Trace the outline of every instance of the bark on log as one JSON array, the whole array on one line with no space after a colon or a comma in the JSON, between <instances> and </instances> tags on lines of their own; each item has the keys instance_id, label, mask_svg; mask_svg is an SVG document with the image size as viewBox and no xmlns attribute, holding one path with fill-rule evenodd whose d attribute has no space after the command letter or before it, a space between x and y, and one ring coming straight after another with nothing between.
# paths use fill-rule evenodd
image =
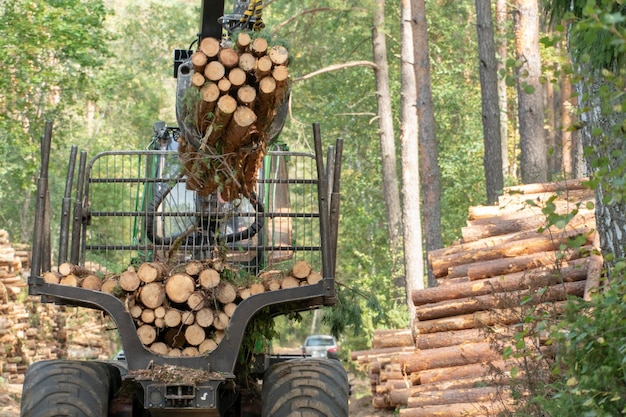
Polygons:
<instances>
[{"instance_id":1,"label":"bark on log","mask_svg":"<svg viewBox=\"0 0 626 417\"><path fill-rule=\"evenodd\" d=\"M503 387L488 386L488 387L459 388L436 391L424 392L421 396L408 398L407 408L418 408L436 405L448 405L462 403L478 403L482 404L497 400L499 395L507 397L509 392Z\"/></svg>"},{"instance_id":2,"label":"bark on log","mask_svg":"<svg viewBox=\"0 0 626 417\"><path fill-rule=\"evenodd\" d=\"M155 281L159 281L163 280L167 273L169 268L163 263L151 262L145 262L140 265L137 271L140 280L146 283L150 283Z\"/></svg>"},{"instance_id":3,"label":"bark on log","mask_svg":"<svg viewBox=\"0 0 626 417\"><path fill-rule=\"evenodd\" d=\"M237 108L237 103L235 99L229 95L222 95L219 99L216 105L216 110L213 119L202 140L202 150L207 151L207 145L214 146L217 141L220 137L223 131L228 124L233 114Z\"/></svg>"},{"instance_id":4,"label":"bark on log","mask_svg":"<svg viewBox=\"0 0 626 417\"><path fill-rule=\"evenodd\" d=\"M488 278L470 282L465 282L452 285L440 286L412 291L412 300L415 306L449 300L487 294L495 292L513 291L531 285L545 285L562 281L567 282L582 280L586 278L588 261L584 258L563 264L560 270L548 269L541 269L530 273L525 271L505 275L501 277Z\"/></svg>"},{"instance_id":5,"label":"bark on log","mask_svg":"<svg viewBox=\"0 0 626 417\"><path fill-rule=\"evenodd\" d=\"M496 374L500 372L509 372L518 364L512 360L503 360L499 359L490 361L487 360L479 363L441 368L437 368L424 370L417 373L421 385L427 385L447 381L454 381L471 377L485 377Z\"/></svg>"},{"instance_id":6,"label":"bark on log","mask_svg":"<svg viewBox=\"0 0 626 417\"><path fill-rule=\"evenodd\" d=\"M372 346L373 349L378 349L392 347L414 346L415 344L413 337L412 331L407 329L394 329L390 330L375 330Z\"/></svg>"},{"instance_id":7,"label":"bark on log","mask_svg":"<svg viewBox=\"0 0 626 417\"><path fill-rule=\"evenodd\" d=\"M560 245L566 243L570 238L583 234L586 238L586 244L590 244L591 234L587 231L571 230L554 237L544 236L504 243L493 247L476 249L461 253L456 253L431 259L431 266L436 277L446 276L448 268L480 261L484 261L507 257L512 257L545 251L553 251L559 249Z\"/></svg>"},{"instance_id":8,"label":"bark on log","mask_svg":"<svg viewBox=\"0 0 626 417\"><path fill-rule=\"evenodd\" d=\"M499 353L494 351L489 343L484 342L482 343L470 343L459 345L421 351L417 351L414 355L393 358L394 362L400 363L406 373L419 372L427 369L440 368L478 363L485 361L498 360L501 356Z\"/></svg>"},{"instance_id":9,"label":"bark on log","mask_svg":"<svg viewBox=\"0 0 626 417\"><path fill-rule=\"evenodd\" d=\"M92 273L89 270L79 265L75 265L68 262L64 262L59 265L57 269L61 275L66 276L71 274L75 275L79 277L83 277Z\"/></svg>"},{"instance_id":10,"label":"bark on log","mask_svg":"<svg viewBox=\"0 0 626 417\"><path fill-rule=\"evenodd\" d=\"M569 294L570 295L581 297L584 295L585 281L578 281L576 282L569 282L546 287L535 287L529 290L522 290L515 292L504 292L444 301L432 304L427 304L417 307L415 315L421 321L432 320L445 317L449 317L469 314L474 312L495 309L503 309L513 305L519 305L526 299L532 298L538 302L559 301L565 300Z\"/></svg>"},{"instance_id":11,"label":"bark on log","mask_svg":"<svg viewBox=\"0 0 626 417\"><path fill-rule=\"evenodd\" d=\"M270 75L272 67L272 63L268 56L264 56L259 58L256 63L255 76L258 81L267 76Z\"/></svg>"},{"instance_id":12,"label":"bark on log","mask_svg":"<svg viewBox=\"0 0 626 417\"><path fill-rule=\"evenodd\" d=\"M461 403L422 407L418 408L408 408L400 409L399 415L403 417L455 417L459 416L470 417L476 417L493 416L497 415L513 404L511 400L504 402L500 401L496 402L490 402L481 404L471 403Z\"/></svg>"},{"instance_id":13,"label":"bark on log","mask_svg":"<svg viewBox=\"0 0 626 417\"><path fill-rule=\"evenodd\" d=\"M213 327L218 330L222 330L226 329L229 323L229 317L223 312L217 312L214 318Z\"/></svg>"},{"instance_id":14,"label":"bark on log","mask_svg":"<svg viewBox=\"0 0 626 417\"><path fill-rule=\"evenodd\" d=\"M204 264L200 261L196 260L190 260L192 261L188 261L185 265L185 273L186 273L191 276L195 276L199 275L201 271L205 268ZM217 96L216 99L217 101Z\"/></svg>"}]
</instances>

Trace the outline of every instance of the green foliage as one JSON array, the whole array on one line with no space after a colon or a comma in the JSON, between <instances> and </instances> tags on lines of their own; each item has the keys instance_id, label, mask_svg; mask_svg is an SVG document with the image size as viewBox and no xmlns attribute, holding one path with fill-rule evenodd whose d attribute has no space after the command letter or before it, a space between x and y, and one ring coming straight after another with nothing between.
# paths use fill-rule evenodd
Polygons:
<instances>
[{"instance_id":1,"label":"green foliage","mask_svg":"<svg viewBox=\"0 0 626 417\"><path fill-rule=\"evenodd\" d=\"M623 281L609 287L607 292L595 295L591 302L579 301L569 303L564 320L552 329L552 341L559 348L557 360L551 372L557 379L547 387L551 394L541 401L544 410L554 416L610 416L623 415L626 411L626 339L626 301L624 297L626 285Z\"/></svg>"}]
</instances>

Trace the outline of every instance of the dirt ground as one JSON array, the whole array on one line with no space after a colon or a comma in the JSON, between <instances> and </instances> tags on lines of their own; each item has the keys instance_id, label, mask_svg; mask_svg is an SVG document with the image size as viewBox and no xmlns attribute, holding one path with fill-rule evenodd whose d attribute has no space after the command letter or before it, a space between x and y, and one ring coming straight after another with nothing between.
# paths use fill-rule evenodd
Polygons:
<instances>
[{"instance_id":1,"label":"dirt ground","mask_svg":"<svg viewBox=\"0 0 626 417\"><path fill-rule=\"evenodd\" d=\"M350 400L350 417L390 417L394 415L393 411L375 410L371 405L371 397L369 394L369 383L362 379L355 379L353 382L353 394ZM19 417L19 400L22 386L17 384L0 384L0 417Z\"/></svg>"}]
</instances>

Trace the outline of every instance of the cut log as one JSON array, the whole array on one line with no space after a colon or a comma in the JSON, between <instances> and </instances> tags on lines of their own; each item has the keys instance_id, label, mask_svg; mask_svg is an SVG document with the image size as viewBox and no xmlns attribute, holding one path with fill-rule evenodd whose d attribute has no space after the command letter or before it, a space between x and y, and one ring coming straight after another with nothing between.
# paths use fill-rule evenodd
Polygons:
<instances>
[{"instance_id":1,"label":"cut log","mask_svg":"<svg viewBox=\"0 0 626 417\"><path fill-rule=\"evenodd\" d=\"M200 43L199 50L203 52L210 60L216 58L221 48L219 40L212 37L204 37Z\"/></svg>"},{"instance_id":2,"label":"cut log","mask_svg":"<svg viewBox=\"0 0 626 417\"><path fill-rule=\"evenodd\" d=\"M218 330L223 330L227 328L230 320L226 313L222 312L218 312L215 316L214 318L213 327Z\"/></svg>"},{"instance_id":3,"label":"cut log","mask_svg":"<svg viewBox=\"0 0 626 417\"><path fill-rule=\"evenodd\" d=\"M288 276L284 277L281 283L281 288L286 289L298 287L300 283L299 279L296 278L292 276Z\"/></svg>"},{"instance_id":4,"label":"cut log","mask_svg":"<svg viewBox=\"0 0 626 417\"><path fill-rule=\"evenodd\" d=\"M109 294L113 294L116 290L116 288L120 288L118 279L111 278L113 279L108 279L103 282L102 284L101 291Z\"/></svg>"},{"instance_id":5,"label":"cut log","mask_svg":"<svg viewBox=\"0 0 626 417\"><path fill-rule=\"evenodd\" d=\"M580 297L584 296L585 281L577 281L545 287L535 287L534 289L519 291L512 293L498 293L444 301L437 303L423 305L417 308L415 314L417 319L423 321L455 316L466 315L474 312L501 308L506 308L511 305L518 305L527 299L534 299L538 302L545 302L562 301L566 299L568 295Z\"/></svg>"},{"instance_id":6,"label":"cut log","mask_svg":"<svg viewBox=\"0 0 626 417\"><path fill-rule=\"evenodd\" d=\"M230 303L234 302L237 296L237 292L235 287L231 284L227 282L221 282L215 289L214 293L217 300L224 305Z\"/></svg>"},{"instance_id":7,"label":"cut log","mask_svg":"<svg viewBox=\"0 0 626 417\"><path fill-rule=\"evenodd\" d=\"M226 77L224 77L218 81L217 84L220 94L227 94L230 92L232 85L231 81Z\"/></svg>"},{"instance_id":8,"label":"cut log","mask_svg":"<svg viewBox=\"0 0 626 417\"><path fill-rule=\"evenodd\" d=\"M55 271L48 271L43 274L44 283L45 282L51 284L59 284L60 280L62 276L59 272Z\"/></svg>"},{"instance_id":9,"label":"cut log","mask_svg":"<svg viewBox=\"0 0 626 417\"><path fill-rule=\"evenodd\" d=\"M167 355L169 351L169 349L165 343L161 342L155 342L151 345L150 346L150 350L154 353L160 355Z\"/></svg>"},{"instance_id":10,"label":"cut log","mask_svg":"<svg viewBox=\"0 0 626 417\"><path fill-rule=\"evenodd\" d=\"M237 89L241 88L246 83L247 79L247 74L243 69L239 68L234 68L228 72L228 79L230 82L232 88Z\"/></svg>"},{"instance_id":11,"label":"cut log","mask_svg":"<svg viewBox=\"0 0 626 417\"><path fill-rule=\"evenodd\" d=\"M484 403L493 401L497 399L499 394L503 397L507 397L507 391L502 387L476 387L472 388L460 388L437 391L432 391L424 393L418 397L409 397L407 407L412 408L422 407L436 405L441 405L461 403Z\"/></svg>"},{"instance_id":12,"label":"cut log","mask_svg":"<svg viewBox=\"0 0 626 417\"><path fill-rule=\"evenodd\" d=\"M237 92L237 99L240 104L248 107L252 107L256 99L257 94L255 88L249 85L242 86Z\"/></svg>"},{"instance_id":13,"label":"cut log","mask_svg":"<svg viewBox=\"0 0 626 417\"><path fill-rule=\"evenodd\" d=\"M265 56L259 58L256 63L255 76L258 81L267 76L270 75L272 68L272 63L269 57Z\"/></svg>"},{"instance_id":14,"label":"cut log","mask_svg":"<svg viewBox=\"0 0 626 417\"><path fill-rule=\"evenodd\" d=\"M207 145L213 146L220 137L223 131L228 124L234 113L237 108L237 102L230 94L221 96L216 105L216 110L210 126L207 130L202 140L203 150L207 150Z\"/></svg>"},{"instance_id":15,"label":"cut log","mask_svg":"<svg viewBox=\"0 0 626 417\"><path fill-rule=\"evenodd\" d=\"M215 314L213 310L206 307L196 312L196 324L197 324L202 327L207 328L213 324L214 318L214 314Z\"/></svg>"},{"instance_id":16,"label":"cut log","mask_svg":"<svg viewBox=\"0 0 626 417\"><path fill-rule=\"evenodd\" d=\"M320 282L323 278L321 274L321 273L313 271L307 276L306 281L309 285L314 285Z\"/></svg>"},{"instance_id":17,"label":"cut log","mask_svg":"<svg viewBox=\"0 0 626 417\"><path fill-rule=\"evenodd\" d=\"M153 343L156 339L157 334L156 333L156 329L152 326L145 324L137 328L137 334L141 343L147 346Z\"/></svg>"},{"instance_id":18,"label":"cut log","mask_svg":"<svg viewBox=\"0 0 626 417\"><path fill-rule=\"evenodd\" d=\"M67 274L69 275L62 276L59 283L62 285L64 285L76 287L80 286L82 279L77 276L73 274Z\"/></svg>"},{"instance_id":19,"label":"cut log","mask_svg":"<svg viewBox=\"0 0 626 417\"><path fill-rule=\"evenodd\" d=\"M256 68L256 62L257 60L252 54L248 53L244 53L240 55L239 60L239 68L240 68L245 72L249 74L255 73L254 72Z\"/></svg>"},{"instance_id":20,"label":"cut log","mask_svg":"<svg viewBox=\"0 0 626 417\"><path fill-rule=\"evenodd\" d=\"M138 319L140 318L143 311L143 309L138 305L134 305L129 308L129 313L133 318Z\"/></svg>"},{"instance_id":21,"label":"cut log","mask_svg":"<svg viewBox=\"0 0 626 417\"><path fill-rule=\"evenodd\" d=\"M205 268L204 264L200 261L196 260L191 260L185 264L185 273L191 276L195 276L199 275L201 271ZM214 97L216 101L219 95L219 93L218 92L218 96Z\"/></svg>"},{"instance_id":22,"label":"cut log","mask_svg":"<svg viewBox=\"0 0 626 417\"><path fill-rule=\"evenodd\" d=\"M420 384L427 385L447 381L455 381L461 379L473 377L485 377L503 372L510 372L513 368L518 366L517 362L510 360L503 360L499 359L492 361L485 361L481 363L475 363L473 364L425 370L418 372Z\"/></svg>"},{"instance_id":23,"label":"cut log","mask_svg":"<svg viewBox=\"0 0 626 417\"><path fill-rule=\"evenodd\" d=\"M553 251L558 250L561 244L566 244L570 238L583 234L587 239L586 244L590 244L591 234L587 231L575 230L571 230L556 236L544 236L504 243L499 245L487 248L476 249L465 252L453 254L431 259L431 266L436 277L446 276L448 268L479 261L484 261L506 257L512 257L545 251Z\"/></svg>"},{"instance_id":24,"label":"cut log","mask_svg":"<svg viewBox=\"0 0 626 417\"><path fill-rule=\"evenodd\" d=\"M150 282L142 287L139 296L141 302L147 307L151 309L155 309L163 304L165 300L166 295L166 291L162 284L157 282Z\"/></svg>"},{"instance_id":25,"label":"cut log","mask_svg":"<svg viewBox=\"0 0 626 417\"><path fill-rule=\"evenodd\" d=\"M206 352L210 352L214 350L217 348L217 344L214 340L210 339L206 339L199 345L198 349L200 354L202 354Z\"/></svg>"},{"instance_id":26,"label":"cut log","mask_svg":"<svg viewBox=\"0 0 626 417\"><path fill-rule=\"evenodd\" d=\"M237 304L235 303L229 303L225 305L224 304L223 309L224 313L230 318L232 317L237 307Z\"/></svg>"},{"instance_id":27,"label":"cut log","mask_svg":"<svg viewBox=\"0 0 626 417\"><path fill-rule=\"evenodd\" d=\"M198 356L199 354L198 348L194 347L196 346L191 346L183 349L181 354L184 356L191 357Z\"/></svg>"},{"instance_id":28,"label":"cut log","mask_svg":"<svg viewBox=\"0 0 626 417\"><path fill-rule=\"evenodd\" d=\"M195 313L191 311L182 311L181 314L181 324L189 326L195 323Z\"/></svg>"},{"instance_id":29,"label":"cut log","mask_svg":"<svg viewBox=\"0 0 626 417\"><path fill-rule=\"evenodd\" d=\"M175 309L169 308L166 312L163 318L165 323L166 327L173 328L179 326L182 320L181 312Z\"/></svg>"},{"instance_id":30,"label":"cut log","mask_svg":"<svg viewBox=\"0 0 626 417\"><path fill-rule=\"evenodd\" d=\"M281 45L275 45L270 48L268 55L274 65L287 65L289 60L289 54L287 48Z\"/></svg>"},{"instance_id":31,"label":"cut log","mask_svg":"<svg viewBox=\"0 0 626 417\"><path fill-rule=\"evenodd\" d=\"M218 61L213 61L208 63L205 67L204 71L204 75L207 79L211 81L216 82L223 78L225 76L226 70L223 64Z\"/></svg>"},{"instance_id":32,"label":"cut log","mask_svg":"<svg viewBox=\"0 0 626 417\"><path fill-rule=\"evenodd\" d=\"M248 50L250 46L252 41L251 37L248 33L244 32L239 32L237 36L236 44L239 51L243 52Z\"/></svg>"},{"instance_id":33,"label":"cut log","mask_svg":"<svg viewBox=\"0 0 626 417\"><path fill-rule=\"evenodd\" d=\"M265 292L265 288L263 284L259 283L254 283L249 286L251 295L254 295Z\"/></svg>"},{"instance_id":34,"label":"cut log","mask_svg":"<svg viewBox=\"0 0 626 417\"><path fill-rule=\"evenodd\" d=\"M379 349L393 347L415 346L415 342L413 336L412 331L407 329L392 329L390 330L375 330L372 345L372 349Z\"/></svg>"},{"instance_id":35,"label":"cut log","mask_svg":"<svg viewBox=\"0 0 626 417\"><path fill-rule=\"evenodd\" d=\"M287 83L289 75L288 67L284 66L278 66L273 69L271 73L276 82L275 102L279 104L285 99L285 93L287 90Z\"/></svg>"},{"instance_id":36,"label":"cut log","mask_svg":"<svg viewBox=\"0 0 626 417\"><path fill-rule=\"evenodd\" d=\"M129 268L129 269L125 271L120 275L119 282L120 287L124 290L128 292L133 292L138 289L141 282L137 274L133 268Z\"/></svg>"},{"instance_id":37,"label":"cut log","mask_svg":"<svg viewBox=\"0 0 626 417\"><path fill-rule=\"evenodd\" d=\"M192 54L191 59L192 64L196 73L200 72L201 73L208 62L209 60L206 54L204 54L200 49Z\"/></svg>"},{"instance_id":38,"label":"cut log","mask_svg":"<svg viewBox=\"0 0 626 417\"><path fill-rule=\"evenodd\" d=\"M403 369L406 373L419 372L427 369L440 368L492 361L501 358L501 354L493 350L490 343L485 342L483 343L471 343L421 351L417 351L414 355L401 356L391 359L396 363L400 363Z\"/></svg>"},{"instance_id":39,"label":"cut log","mask_svg":"<svg viewBox=\"0 0 626 417\"><path fill-rule=\"evenodd\" d=\"M203 85L200 91L201 100L200 103L200 108L198 111L198 118L197 125L200 129L200 131L205 132L210 123L211 119L210 116L213 112L220 95L220 90L215 82L208 82Z\"/></svg>"},{"instance_id":40,"label":"cut log","mask_svg":"<svg viewBox=\"0 0 626 417\"><path fill-rule=\"evenodd\" d=\"M176 303L186 303L189 297L195 291L195 282L192 277L184 273L176 273L169 277L166 282L165 289L168 299Z\"/></svg>"},{"instance_id":41,"label":"cut log","mask_svg":"<svg viewBox=\"0 0 626 417\"><path fill-rule=\"evenodd\" d=\"M541 286L562 281L567 282L582 280L587 276L587 260L583 259L565 263L559 270L549 269L543 269L530 272L525 271L492 278L483 279L471 282L467 282L450 285L433 287L420 290L413 290L412 295L412 302L417 306L430 303L467 297L488 294L496 291L500 292L517 290L521 288L532 286Z\"/></svg>"},{"instance_id":42,"label":"cut log","mask_svg":"<svg viewBox=\"0 0 626 417\"><path fill-rule=\"evenodd\" d=\"M154 310L147 308L143 309L140 318L141 321L146 324L153 324L155 319Z\"/></svg>"},{"instance_id":43,"label":"cut log","mask_svg":"<svg viewBox=\"0 0 626 417\"><path fill-rule=\"evenodd\" d=\"M310 274L311 270L311 266L304 260L299 260L294 263L291 274L295 277L300 279L304 279Z\"/></svg>"},{"instance_id":44,"label":"cut log","mask_svg":"<svg viewBox=\"0 0 626 417\"><path fill-rule=\"evenodd\" d=\"M61 275L66 276L71 274L75 275L79 277L83 277L92 273L92 272L85 268L79 265L75 265L68 262L64 262L59 265L57 269Z\"/></svg>"},{"instance_id":45,"label":"cut log","mask_svg":"<svg viewBox=\"0 0 626 417\"><path fill-rule=\"evenodd\" d=\"M263 38L259 37L253 40L250 47L251 52L258 57L263 56L267 53L268 47L269 46L267 40Z\"/></svg>"},{"instance_id":46,"label":"cut log","mask_svg":"<svg viewBox=\"0 0 626 417\"><path fill-rule=\"evenodd\" d=\"M190 345L195 346L199 346L206 338L205 329L197 324L189 325L185 330L184 335L185 333L185 339Z\"/></svg>"},{"instance_id":47,"label":"cut log","mask_svg":"<svg viewBox=\"0 0 626 417\"><path fill-rule=\"evenodd\" d=\"M167 310L163 305L159 306L154 309L156 319L157 318L164 318Z\"/></svg>"},{"instance_id":48,"label":"cut log","mask_svg":"<svg viewBox=\"0 0 626 417\"><path fill-rule=\"evenodd\" d=\"M243 106L238 106L231 119L226 130L223 134L222 142L225 144L224 153L229 153L234 151L247 142L246 138L251 126L256 120L256 114L250 108Z\"/></svg>"},{"instance_id":49,"label":"cut log","mask_svg":"<svg viewBox=\"0 0 626 417\"><path fill-rule=\"evenodd\" d=\"M195 87L199 89L205 84L206 80L203 74L202 73L194 72L192 75L191 80L191 84Z\"/></svg>"},{"instance_id":50,"label":"cut log","mask_svg":"<svg viewBox=\"0 0 626 417\"><path fill-rule=\"evenodd\" d=\"M207 302L205 294L201 291L194 291L187 300L187 304L189 308L193 311L198 311L204 308Z\"/></svg>"},{"instance_id":51,"label":"cut log","mask_svg":"<svg viewBox=\"0 0 626 417\"><path fill-rule=\"evenodd\" d=\"M86 289L99 291L102 289L102 285L103 283L101 278L95 275L91 274L89 275L88 275L83 279L81 283L81 287Z\"/></svg>"},{"instance_id":52,"label":"cut log","mask_svg":"<svg viewBox=\"0 0 626 417\"><path fill-rule=\"evenodd\" d=\"M218 54L218 59L226 69L230 69L236 67L238 64L239 58L239 54L234 49L230 48L222 48Z\"/></svg>"},{"instance_id":53,"label":"cut log","mask_svg":"<svg viewBox=\"0 0 626 417\"><path fill-rule=\"evenodd\" d=\"M201 287L205 289L211 289L216 287L220 282L220 276L219 272L212 268L206 268L199 273L198 282Z\"/></svg>"},{"instance_id":54,"label":"cut log","mask_svg":"<svg viewBox=\"0 0 626 417\"><path fill-rule=\"evenodd\" d=\"M474 417L495 416L509 408L515 404L515 401L501 399L496 401L479 404L473 403L460 403L409 408L400 409L399 414L402 417L455 417L459 416L470 417Z\"/></svg>"}]
</instances>

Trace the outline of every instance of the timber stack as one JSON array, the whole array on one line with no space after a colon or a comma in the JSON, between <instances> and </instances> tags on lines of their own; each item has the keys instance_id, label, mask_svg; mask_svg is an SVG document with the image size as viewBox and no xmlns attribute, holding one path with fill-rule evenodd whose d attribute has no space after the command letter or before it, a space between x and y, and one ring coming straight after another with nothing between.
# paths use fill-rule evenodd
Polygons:
<instances>
[{"instance_id":1,"label":"timber stack","mask_svg":"<svg viewBox=\"0 0 626 417\"><path fill-rule=\"evenodd\" d=\"M30 264L30 250L24 245L11 244L7 231L0 229L0 345L4 347L0 352L0 381L18 384L22 383L28 366L36 361L69 357L109 359L114 351L114 347L104 331L106 324L99 313L91 311L68 311L63 307L52 304L41 304L33 297L26 296L28 268ZM67 323L78 319L79 324L74 326Z\"/></svg>"},{"instance_id":2,"label":"timber stack","mask_svg":"<svg viewBox=\"0 0 626 417\"><path fill-rule=\"evenodd\" d=\"M179 151L187 177L187 187L205 196L218 190L225 201L231 201L241 194L249 198L254 189L258 171L272 134L270 127L277 114L278 109L289 94L289 53L283 45L270 45L265 38L258 37L253 39L248 32L240 32L235 38L232 46L225 46L216 39L208 37L203 39L190 59L193 65L191 85L186 94L182 111L183 122Z\"/></svg>"},{"instance_id":3,"label":"timber stack","mask_svg":"<svg viewBox=\"0 0 626 417\"><path fill-rule=\"evenodd\" d=\"M413 329L383 330L375 332L372 349L352 353L352 359L369 371L374 408L399 409L400 416L491 416L517 405L511 392L511 378L519 378L532 371L544 376L554 352L540 332L533 332L527 320L528 316L558 317L568 297L586 297L598 286L602 259L598 251L593 204L593 192L584 186L582 180L571 180L558 183L525 185L507 188L496 206L470 207L467 226L462 229L462 241L445 248L429 252L428 260L439 285L411 293L416 308ZM524 367L514 354L520 346L529 347L535 368ZM528 330L536 337L523 337Z\"/></svg>"},{"instance_id":4,"label":"timber stack","mask_svg":"<svg viewBox=\"0 0 626 417\"><path fill-rule=\"evenodd\" d=\"M249 276L244 277L244 282L237 283L231 278L241 275L235 266L216 260L193 260L174 266L159 262L144 262L137 266L131 266L120 274L110 274L105 277L96 274L84 267L67 263L60 264L55 271L44 272L43 277L47 283L73 286L112 294L123 301L136 326L137 335L142 343L156 354L167 356L196 356L213 351L224 337L231 318L240 302L259 293L316 284L322 280L322 275L314 270L306 260L296 260L288 271L276 270L263 271L257 277Z\"/></svg>"}]
</instances>

